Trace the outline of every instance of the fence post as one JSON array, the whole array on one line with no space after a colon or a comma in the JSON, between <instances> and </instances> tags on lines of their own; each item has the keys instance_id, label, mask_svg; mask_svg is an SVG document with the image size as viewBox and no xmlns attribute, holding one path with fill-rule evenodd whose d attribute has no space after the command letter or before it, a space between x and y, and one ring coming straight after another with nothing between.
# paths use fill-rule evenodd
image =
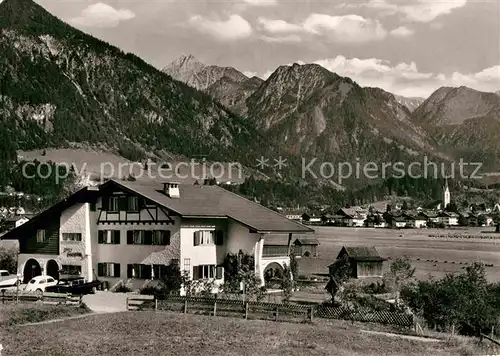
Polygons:
<instances>
[{"instance_id":1,"label":"fence post","mask_svg":"<svg viewBox=\"0 0 500 356\"><path fill-rule=\"evenodd\" d=\"M217 302L218 301L214 301L213 314L215 316L216 316Z\"/></svg>"},{"instance_id":2,"label":"fence post","mask_svg":"<svg viewBox=\"0 0 500 356\"><path fill-rule=\"evenodd\" d=\"M129 311L129 297L127 297L126 300L126 310Z\"/></svg>"},{"instance_id":3,"label":"fence post","mask_svg":"<svg viewBox=\"0 0 500 356\"><path fill-rule=\"evenodd\" d=\"M155 295L154 299L155 305L155 312L158 308L158 300Z\"/></svg>"},{"instance_id":4,"label":"fence post","mask_svg":"<svg viewBox=\"0 0 500 356\"><path fill-rule=\"evenodd\" d=\"M248 319L248 302L245 302L245 319Z\"/></svg>"},{"instance_id":5,"label":"fence post","mask_svg":"<svg viewBox=\"0 0 500 356\"><path fill-rule=\"evenodd\" d=\"M275 315L275 321L278 321L279 308L280 307L276 306Z\"/></svg>"},{"instance_id":6,"label":"fence post","mask_svg":"<svg viewBox=\"0 0 500 356\"><path fill-rule=\"evenodd\" d=\"M5 302L5 289L2 289L2 304L6 303Z\"/></svg>"},{"instance_id":7,"label":"fence post","mask_svg":"<svg viewBox=\"0 0 500 356\"><path fill-rule=\"evenodd\" d=\"M184 313L186 314L187 313L187 309L188 305L187 299L185 299L184 304Z\"/></svg>"},{"instance_id":8,"label":"fence post","mask_svg":"<svg viewBox=\"0 0 500 356\"><path fill-rule=\"evenodd\" d=\"M314 313L314 307L311 307L310 310L310 321L312 324L313 320L314 316L313 317Z\"/></svg>"}]
</instances>

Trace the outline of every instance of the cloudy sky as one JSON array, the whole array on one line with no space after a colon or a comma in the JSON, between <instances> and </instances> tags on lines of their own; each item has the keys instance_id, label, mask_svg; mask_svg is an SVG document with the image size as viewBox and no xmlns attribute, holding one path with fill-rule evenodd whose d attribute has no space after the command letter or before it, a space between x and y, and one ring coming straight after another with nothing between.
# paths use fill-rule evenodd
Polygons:
<instances>
[{"instance_id":1,"label":"cloudy sky","mask_svg":"<svg viewBox=\"0 0 500 356\"><path fill-rule=\"evenodd\" d=\"M466 85L482 91L500 91L500 0L352 0L348 1L328 0L138 0L101 0L35 0L49 11L76 27L116 45L129 52L133 52L160 69L182 54L192 54L204 63L232 66L248 74L265 78L279 65L298 63L317 63L341 75L349 76L363 86L377 86L389 91L406 96L427 96L438 87Z\"/></svg>"}]
</instances>

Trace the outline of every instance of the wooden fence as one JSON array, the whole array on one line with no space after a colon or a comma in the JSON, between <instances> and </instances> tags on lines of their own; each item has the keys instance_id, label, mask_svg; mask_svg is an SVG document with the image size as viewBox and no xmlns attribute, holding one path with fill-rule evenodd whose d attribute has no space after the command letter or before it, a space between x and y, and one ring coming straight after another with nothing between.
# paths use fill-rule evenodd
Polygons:
<instances>
[{"instance_id":1,"label":"wooden fence","mask_svg":"<svg viewBox=\"0 0 500 356\"><path fill-rule=\"evenodd\" d=\"M371 322L394 325L405 327L414 327L414 321L411 315L398 312L376 311L366 308L351 309L343 307L335 307L318 304L313 305L283 304L251 301L243 302L238 300L194 297L169 296L158 299L153 296L139 295L127 298L127 310L145 310L149 309L160 310L165 310L184 313L202 314L216 316L223 316L242 317L246 319L255 319L281 321L312 322L314 318L347 320L365 322Z\"/></svg>"},{"instance_id":2,"label":"wooden fence","mask_svg":"<svg viewBox=\"0 0 500 356\"><path fill-rule=\"evenodd\" d=\"M52 293L46 292L39 294L39 293L23 291L9 290L2 289L0 292L0 304L10 303L15 302L42 302L46 304L57 304L76 305L80 305L82 302L82 296L74 296L70 294L62 293Z\"/></svg>"}]
</instances>

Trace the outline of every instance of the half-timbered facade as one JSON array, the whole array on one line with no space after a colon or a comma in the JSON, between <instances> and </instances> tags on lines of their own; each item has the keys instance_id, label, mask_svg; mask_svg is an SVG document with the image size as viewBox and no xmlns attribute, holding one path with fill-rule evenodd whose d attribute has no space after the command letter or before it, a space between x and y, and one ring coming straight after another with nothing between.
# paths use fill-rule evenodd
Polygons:
<instances>
[{"instance_id":1,"label":"half-timbered facade","mask_svg":"<svg viewBox=\"0 0 500 356\"><path fill-rule=\"evenodd\" d=\"M312 233L311 229L257 204L216 186L182 185L175 183L159 183L155 181L132 182L111 180L98 187L85 188L48 209L24 224L4 235L3 239L18 239L20 247L18 270L25 282L36 275L47 274L57 278L60 273L80 273L90 280L97 278L108 283L110 287L119 281L130 282L137 288L149 280L158 278L168 266L174 264L194 279L213 279L219 284L223 283L223 262L227 253L236 253L241 250L254 255L256 273L262 280L265 267L271 262L267 256L263 257L264 239L269 234L279 234L291 243L293 234ZM280 256L277 263L284 264L286 259Z\"/></svg>"}]
</instances>

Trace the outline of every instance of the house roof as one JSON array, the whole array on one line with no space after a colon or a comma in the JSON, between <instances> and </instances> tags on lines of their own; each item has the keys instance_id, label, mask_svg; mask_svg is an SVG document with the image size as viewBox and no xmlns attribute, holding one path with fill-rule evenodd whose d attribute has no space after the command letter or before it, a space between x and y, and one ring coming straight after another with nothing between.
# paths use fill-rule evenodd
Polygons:
<instances>
[{"instance_id":1,"label":"house roof","mask_svg":"<svg viewBox=\"0 0 500 356\"><path fill-rule=\"evenodd\" d=\"M425 211L421 212L422 215L427 217L428 218L434 218L438 217L438 214L436 212L432 211Z\"/></svg>"},{"instance_id":2,"label":"house roof","mask_svg":"<svg viewBox=\"0 0 500 356\"><path fill-rule=\"evenodd\" d=\"M23 236L27 236L26 232L30 230L34 224L36 224L40 221L44 221L51 218L55 212L60 212L79 202L84 202L89 201L89 196L92 197L98 192L95 191L89 187L85 187L75 192L70 196L58 202L27 221L27 222L9 231L1 236L2 240L8 240L17 239Z\"/></svg>"},{"instance_id":3,"label":"house roof","mask_svg":"<svg viewBox=\"0 0 500 356\"><path fill-rule=\"evenodd\" d=\"M189 218L227 217L247 226L257 232L265 233L280 232L310 233L314 230L302 224L288 219L281 214L215 185L179 185L180 198L171 198L162 192L162 184L155 181L113 181L104 184L113 184L136 193L184 217Z\"/></svg>"},{"instance_id":4,"label":"house roof","mask_svg":"<svg viewBox=\"0 0 500 356\"><path fill-rule=\"evenodd\" d=\"M351 258L356 261L366 261L370 262L383 261L386 260L380 256L378 252L374 246L353 246L355 247L344 246L339 253L338 258L345 253Z\"/></svg>"},{"instance_id":5,"label":"house roof","mask_svg":"<svg viewBox=\"0 0 500 356\"><path fill-rule=\"evenodd\" d=\"M319 245L319 241L317 239L301 238L297 238L294 242L294 244L307 245Z\"/></svg>"},{"instance_id":6,"label":"house roof","mask_svg":"<svg viewBox=\"0 0 500 356\"><path fill-rule=\"evenodd\" d=\"M121 181L111 180L99 186L100 190L113 186L133 194L137 194L178 214L185 218L225 218L232 219L244 225L258 233L312 233L314 230L302 224L288 219L281 214L217 186L179 184L180 198L171 198L162 192L162 183L155 180L147 181ZM10 231L2 239L16 238L32 224L43 219L55 211L61 211L79 201L87 201L88 194L99 195L99 191L93 188L85 187L69 197L57 203L31 219L26 223Z\"/></svg>"},{"instance_id":7,"label":"house roof","mask_svg":"<svg viewBox=\"0 0 500 356\"><path fill-rule=\"evenodd\" d=\"M460 216L457 213L444 211L438 216L442 217L446 217L455 218Z\"/></svg>"},{"instance_id":8,"label":"house roof","mask_svg":"<svg viewBox=\"0 0 500 356\"><path fill-rule=\"evenodd\" d=\"M339 215L335 214L334 215L330 214L327 214L323 216L324 218L329 219L341 219L345 217L343 215Z\"/></svg>"}]
</instances>

